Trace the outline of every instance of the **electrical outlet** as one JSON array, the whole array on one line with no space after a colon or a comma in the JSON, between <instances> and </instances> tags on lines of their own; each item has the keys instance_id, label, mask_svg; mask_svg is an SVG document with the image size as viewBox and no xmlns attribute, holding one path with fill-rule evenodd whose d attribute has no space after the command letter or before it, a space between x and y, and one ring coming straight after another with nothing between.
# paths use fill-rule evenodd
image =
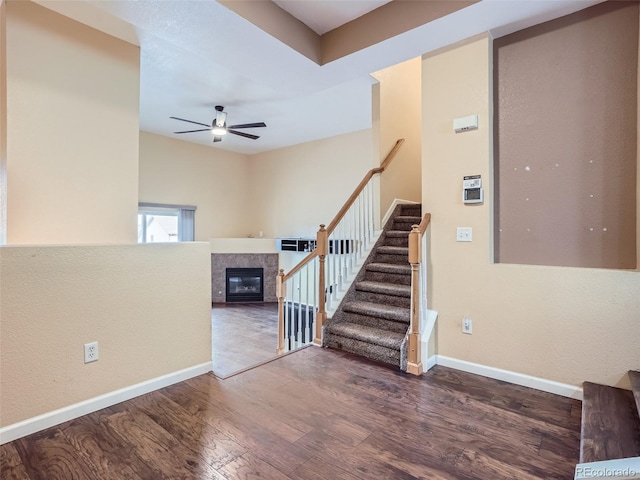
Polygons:
<instances>
[{"instance_id":1,"label":"electrical outlet","mask_svg":"<svg viewBox=\"0 0 640 480\"><path fill-rule=\"evenodd\" d=\"M89 363L97 361L99 358L98 345L98 341L84 344L84 364Z\"/></svg>"},{"instance_id":2,"label":"electrical outlet","mask_svg":"<svg viewBox=\"0 0 640 480\"><path fill-rule=\"evenodd\" d=\"M462 333L467 334L472 334L472 320L466 317L466 316L463 318L462 325Z\"/></svg>"}]
</instances>

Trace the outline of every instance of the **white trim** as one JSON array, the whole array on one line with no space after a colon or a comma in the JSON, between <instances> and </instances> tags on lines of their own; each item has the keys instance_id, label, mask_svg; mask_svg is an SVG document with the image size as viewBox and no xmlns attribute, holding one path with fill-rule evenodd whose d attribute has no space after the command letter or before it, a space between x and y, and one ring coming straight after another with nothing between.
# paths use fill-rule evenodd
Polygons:
<instances>
[{"instance_id":1,"label":"white trim","mask_svg":"<svg viewBox=\"0 0 640 480\"><path fill-rule=\"evenodd\" d=\"M392 203L382 220L380 229L383 229L387 222L390 218L392 213L397 205L406 204L419 204L419 202L412 201L408 200L398 199L394 199Z\"/></svg>"},{"instance_id":2,"label":"white trim","mask_svg":"<svg viewBox=\"0 0 640 480\"><path fill-rule=\"evenodd\" d=\"M425 363L424 361L425 368L425 372L429 370L437 364L437 355L433 355L427 359Z\"/></svg>"},{"instance_id":3,"label":"white trim","mask_svg":"<svg viewBox=\"0 0 640 480\"><path fill-rule=\"evenodd\" d=\"M201 364L148 380L71 405L4 427L0 429L0 445L93 412L159 389L212 371L212 361Z\"/></svg>"},{"instance_id":4,"label":"white trim","mask_svg":"<svg viewBox=\"0 0 640 480\"><path fill-rule=\"evenodd\" d=\"M431 338L434 333L436 321L438 316L438 312L434 310L425 309L426 315L426 319L420 318L420 330L421 334L420 338L421 344L421 359L425 369L426 372L436 364L437 356L431 351L429 351L429 343ZM421 301L426 301L426 299L421 299Z\"/></svg>"},{"instance_id":5,"label":"white trim","mask_svg":"<svg viewBox=\"0 0 640 480\"><path fill-rule=\"evenodd\" d=\"M437 355L436 364L479 375L504 381L514 384L532 388L543 391L575 399L582 400L583 392L581 387L557 382L516 372L505 370L440 355Z\"/></svg>"},{"instance_id":6,"label":"white trim","mask_svg":"<svg viewBox=\"0 0 640 480\"><path fill-rule=\"evenodd\" d=\"M594 478L604 478L610 480L631 480L640 479L640 457L627 458L579 464L576 467L574 480L578 480Z\"/></svg>"}]
</instances>

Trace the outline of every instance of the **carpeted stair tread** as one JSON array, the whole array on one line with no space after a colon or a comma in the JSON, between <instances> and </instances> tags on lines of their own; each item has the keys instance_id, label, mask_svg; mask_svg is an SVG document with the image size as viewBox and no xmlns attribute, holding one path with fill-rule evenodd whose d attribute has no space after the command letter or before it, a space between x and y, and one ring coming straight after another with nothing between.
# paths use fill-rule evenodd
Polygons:
<instances>
[{"instance_id":1,"label":"carpeted stair tread","mask_svg":"<svg viewBox=\"0 0 640 480\"><path fill-rule=\"evenodd\" d=\"M640 456L640 420L632 391L588 382L584 382L583 389L582 423L581 430L580 463L587 463Z\"/></svg>"},{"instance_id":2,"label":"carpeted stair tread","mask_svg":"<svg viewBox=\"0 0 640 480\"><path fill-rule=\"evenodd\" d=\"M400 333L347 322L343 322L331 326L331 333L337 335L348 338L352 338L359 341L381 346L390 349L399 349L406 334Z\"/></svg>"},{"instance_id":3,"label":"carpeted stair tread","mask_svg":"<svg viewBox=\"0 0 640 480\"><path fill-rule=\"evenodd\" d=\"M408 238L408 236L409 232L405 230L390 230L385 233L387 237L397 237Z\"/></svg>"},{"instance_id":4,"label":"carpeted stair tread","mask_svg":"<svg viewBox=\"0 0 640 480\"><path fill-rule=\"evenodd\" d=\"M369 302L359 301L354 301L350 302L346 302L343 307L344 311L363 315L367 315L379 318L401 322L410 323L410 310L406 308L402 308Z\"/></svg>"},{"instance_id":5,"label":"carpeted stair tread","mask_svg":"<svg viewBox=\"0 0 640 480\"><path fill-rule=\"evenodd\" d=\"M410 264L397 264L379 263L375 263L373 262L366 265L366 270L385 273L398 274L402 274L411 275L411 268Z\"/></svg>"},{"instance_id":6,"label":"carpeted stair tread","mask_svg":"<svg viewBox=\"0 0 640 480\"><path fill-rule=\"evenodd\" d=\"M421 205L419 204L404 204L401 208L401 214L403 215L407 215L416 216L421 215L422 211Z\"/></svg>"},{"instance_id":7,"label":"carpeted stair tread","mask_svg":"<svg viewBox=\"0 0 640 480\"><path fill-rule=\"evenodd\" d=\"M384 245L384 246L377 247L377 253L389 255L403 255L408 257L408 247L388 246Z\"/></svg>"},{"instance_id":8,"label":"carpeted stair tread","mask_svg":"<svg viewBox=\"0 0 640 480\"><path fill-rule=\"evenodd\" d=\"M362 281L356 283L356 290L377 293L401 297L411 297L411 286L373 281Z\"/></svg>"},{"instance_id":9,"label":"carpeted stair tread","mask_svg":"<svg viewBox=\"0 0 640 480\"><path fill-rule=\"evenodd\" d=\"M416 224L420 223L422 219L420 216L403 215L399 215L394 217L393 216L393 220L397 222L407 223L412 222Z\"/></svg>"}]
</instances>

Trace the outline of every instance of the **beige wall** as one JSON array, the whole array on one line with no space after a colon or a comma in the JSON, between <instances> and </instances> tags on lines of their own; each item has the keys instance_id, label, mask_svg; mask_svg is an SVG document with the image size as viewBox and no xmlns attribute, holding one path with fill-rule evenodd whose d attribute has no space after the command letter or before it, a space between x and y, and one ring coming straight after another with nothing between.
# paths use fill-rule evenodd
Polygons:
<instances>
[{"instance_id":1,"label":"beige wall","mask_svg":"<svg viewBox=\"0 0 640 480\"><path fill-rule=\"evenodd\" d=\"M252 224L250 234L256 236L262 230L265 237L308 236L314 237L321 223L328 224L334 217L372 165L372 142L370 129L255 155L251 156L249 185L251 189Z\"/></svg>"},{"instance_id":2,"label":"beige wall","mask_svg":"<svg viewBox=\"0 0 640 480\"><path fill-rule=\"evenodd\" d=\"M2 320L0 324L0 387L1 391L0 426L4 427L13 423L166 374L211 361L210 330L210 249L208 243L169 244L116 246L62 246L0 247L0 305ZM83 343L99 341L99 361L83 364Z\"/></svg>"},{"instance_id":3,"label":"beige wall","mask_svg":"<svg viewBox=\"0 0 640 480\"><path fill-rule=\"evenodd\" d=\"M383 216L395 199L420 201L421 197L420 171L421 147L420 127L421 121L421 58L416 58L372 74L379 82L378 88L372 92L379 97L373 101L377 110L374 115L378 129L375 133L379 146L381 157L384 158L399 138L404 138L405 142L391 165L380 179L380 211Z\"/></svg>"},{"instance_id":4,"label":"beige wall","mask_svg":"<svg viewBox=\"0 0 640 480\"><path fill-rule=\"evenodd\" d=\"M144 132L140 132L140 163L139 196L140 202L189 205L197 206L195 217L195 241L207 241L213 237L245 237L249 232L248 209L249 203L248 188L249 156L208 147Z\"/></svg>"},{"instance_id":5,"label":"beige wall","mask_svg":"<svg viewBox=\"0 0 640 480\"><path fill-rule=\"evenodd\" d=\"M627 386L626 371L640 366L640 324L637 320L640 309L640 275L634 272L597 269L491 264L492 228L491 79L492 47L488 38L481 39L425 58L423 62L422 108L423 120L423 202L425 210L432 213L429 265L429 306L439 312L437 333L438 354L578 386L585 380ZM482 174L487 196L482 206L464 206L461 202L461 179L466 174ZM480 129L456 135L451 128L452 119L471 113L479 114ZM454 240L456 226L473 227L473 243L459 243ZM473 320L473 335L462 335L460 322L465 314Z\"/></svg>"},{"instance_id":6,"label":"beige wall","mask_svg":"<svg viewBox=\"0 0 640 480\"><path fill-rule=\"evenodd\" d=\"M136 241L136 214L138 198L139 48L80 24L31 2L11 1L7 3L7 135L10 140L7 151L8 192L7 207L7 242L11 244L43 244L132 243Z\"/></svg>"},{"instance_id":7,"label":"beige wall","mask_svg":"<svg viewBox=\"0 0 640 480\"><path fill-rule=\"evenodd\" d=\"M6 4L4 0L0 0L0 245L6 244L6 223L7 179L6 175L7 161L6 157L7 151L7 134L6 83Z\"/></svg>"}]
</instances>

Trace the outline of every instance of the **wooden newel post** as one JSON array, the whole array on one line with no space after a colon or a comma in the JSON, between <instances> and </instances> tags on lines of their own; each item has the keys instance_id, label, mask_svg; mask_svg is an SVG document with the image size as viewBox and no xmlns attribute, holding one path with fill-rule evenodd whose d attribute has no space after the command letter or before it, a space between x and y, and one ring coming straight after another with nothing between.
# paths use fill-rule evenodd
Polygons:
<instances>
[{"instance_id":1,"label":"wooden newel post","mask_svg":"<svg viewBox=\"0 0 640 480\"><path fill-rule=\"evenodd\" d=\"M284 299L286 295L286 285L284 279L284 270L280 269L276 279L276 294L278 301L278 338L277 355L284 353Z\"/></svg>"},{"instance_id":2,"label":"wooden newel post","mask_svg":"<svg viewBox=\"0 0 640 480\"><path fill-rule=\"evenodd\" d=\"M419 272L420 260L420 233L418 225L413 225L412 230L409 235L409 250L408 259L411 266L411 299L410 324L407 372L416 375L421 375L423 372L423 366L421 362L420 340L420 276Z\"/></svg>"},{"instance_id":3,"label":"wooden newel post","mask_svg":"<svg viewBox=\"0 0 640 480\"><path fill-rule=\"evenodd\" d=\"M326 320L326 296L325 263L325 259L328 252L328 234L324 224L321 224L318 233L317 231L316 251L318 252L319 262L318 302L318 309L315 325L314 345L322 346L322 328Z\"/></svg>"}]
</instances>

